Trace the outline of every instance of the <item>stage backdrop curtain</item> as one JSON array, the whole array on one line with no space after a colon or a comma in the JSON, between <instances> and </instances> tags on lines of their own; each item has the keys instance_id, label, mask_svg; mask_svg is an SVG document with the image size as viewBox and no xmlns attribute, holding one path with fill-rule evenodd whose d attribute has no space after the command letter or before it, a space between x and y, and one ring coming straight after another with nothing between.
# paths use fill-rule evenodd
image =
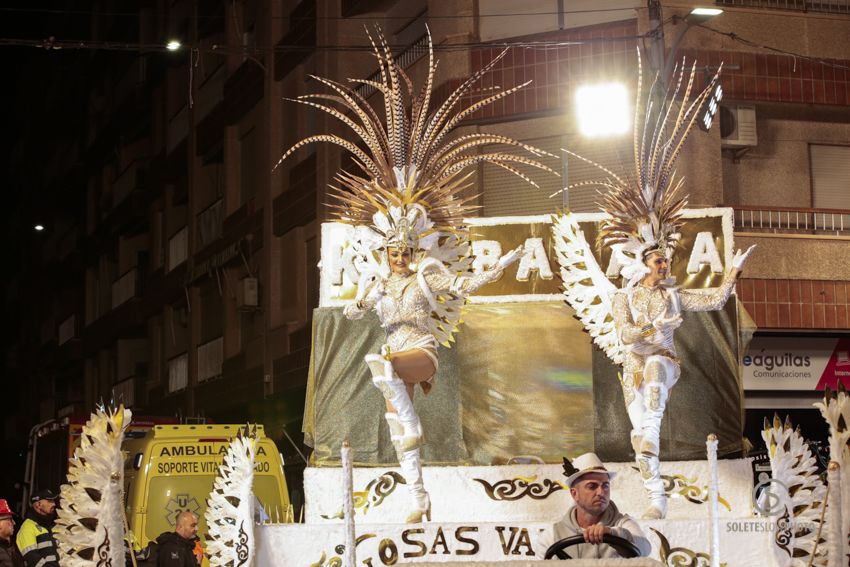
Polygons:
<instances>
[{"instance_id":1,"label":"stage backdrop curtain","mask_svg":"<svg viewBox=\"0 0 850 567\"><path fill-rule=\"evenodd\" d=\"M503 464L513 457L534 456L553 463L594 449L604 460L630 461L629 424L617 375L618 370L595 348L570 309L560 302L470 304L453 348L440 347L440 367L434 389L426 397L417 386L414 400L425 430L424 460L430 464ZM395 458L384 417L384 399L373 386L363 356L379 351L385 335L373 313L356 322L345 319L340 308L319 308L314 311L313 340L303 427L306 443L314 448L312 465L338 465L340 444L347 439L355 451L355 461L362 465L392 463ZM683 362L682 376L672 395L662 428L662 460L704 459L704 438L710 431L719 435L721 454L739 451L742 427L742 399L738 379L738 343L733 300L723 312L686 314L676 342Z\"/></svg>"}]
</instances>

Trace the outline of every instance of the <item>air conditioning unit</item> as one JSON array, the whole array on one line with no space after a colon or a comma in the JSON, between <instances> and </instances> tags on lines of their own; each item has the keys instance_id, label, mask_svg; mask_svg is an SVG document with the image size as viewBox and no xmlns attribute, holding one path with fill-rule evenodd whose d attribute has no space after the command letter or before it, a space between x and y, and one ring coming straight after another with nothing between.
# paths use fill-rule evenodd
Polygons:
<instances>
[{"instance_id":1,"label":"air conditioning unit","mask_svg":"<svg viewBox=\"0 0 850 567\"><path fill-rule=\"evenodd\" d=\"M722 105L720 111L720 122L721 146L725 148L736 148L753 146L757 145L756 109L754 105L738 104L736 105Z\"/></svg>"},{"instance_id":2,"label":"air conditioning unit","mask_svg":"<svg viewBox=\"0 0 850 567\"><path fill-rule=\"evenodd\" d=\"M241 308L253 308L258 306L258 282L257 278L251 277L247 277L240 280L237 291L237 306Z\"/></svg>"}]
</instances>

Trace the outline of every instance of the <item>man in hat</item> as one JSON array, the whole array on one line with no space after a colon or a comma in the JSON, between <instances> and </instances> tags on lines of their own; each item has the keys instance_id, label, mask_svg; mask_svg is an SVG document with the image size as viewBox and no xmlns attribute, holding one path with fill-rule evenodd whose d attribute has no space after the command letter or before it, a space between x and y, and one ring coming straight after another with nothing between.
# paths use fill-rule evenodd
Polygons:
<instances>
[{"instance_id":1,"label":"man in hat","mask_svg":"<svg viewBox=\"0 0 850 567\"><path fill-rule=\"evenodd\" d=\"M52 529L55 519L56 500L58 496L48 489L37 491L31 498L31 506L26 519L22 524L16 539L17 546L23 558L26 567L59 567L57 547L52 533Z\"/></svg>"},{"instance_id":2,"label":"man in hat","mask_svg":"<svg viewBox=\"0 0 850 567\"><path fill-rule=\"evenodd\" d=\"M620 556L614 548L601 542L604 535L617 536L631 542L639 549L641 556L648 556L651 550L650 543L635 520L619 511L617 507L610 499L610 481L616 473L607 471L602 462L595 453L586 453L569 462L566 458L564 466L571 495L575 503L554 527L555 541L582 534L586 543L564 550L573 558L615 558Z\"/></svg>"},{"instance_id":3,"label":"man in hat","mask_svg":"<svg viewBox=\"0 0 850 567\"><path fill-rule=\"evenodd\" d=\"M23 567L23 562L15 546L12 541L15 523L13 513L6 500L0 498L0 567Z\"/></svg>"}]
</instances>

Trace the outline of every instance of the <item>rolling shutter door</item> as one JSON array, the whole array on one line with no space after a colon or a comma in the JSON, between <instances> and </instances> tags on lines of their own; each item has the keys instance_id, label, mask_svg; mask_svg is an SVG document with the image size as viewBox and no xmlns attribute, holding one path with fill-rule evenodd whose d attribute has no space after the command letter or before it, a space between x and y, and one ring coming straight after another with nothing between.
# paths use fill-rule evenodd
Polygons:
<instances>
[{"instance_id":1,"label":"rolling shutter door","mask_svg":"<svg viewBox=\"0 0 850 567\"><path fill-rule=\"evenodd\" d=\"M812 203L814 208L835 209L850 209L850 146L817 145L811 144L810 150L812 185Z\"/></svg>"},{"instance_id":2,"label":"rolling shutter door","mask_svg":"<svg viewBox=\"0 0 850 567\"><path fill-rule=\"evenodd\" d=\"M605 179L609 175L581 159L563 153L560 148L566 148L590 160L600 163L622 177L630 174L633 169L633 163L630 137L601 141L588 141L577 135L521 140L560 157L556 158L545 157L540 161L560 173L561 178L530 168L521 169L540 185L539 189L528 184L505 170L490 164L483 164L483 217L501 216L550 214L566 207L575 212L598 212L598 186L581 187L569 191L566 197L562 194L549 198L552 194L558 191L566 184ZM496 146L484 148L485 152L499 150Z\"/></svg>"}]
</instances>

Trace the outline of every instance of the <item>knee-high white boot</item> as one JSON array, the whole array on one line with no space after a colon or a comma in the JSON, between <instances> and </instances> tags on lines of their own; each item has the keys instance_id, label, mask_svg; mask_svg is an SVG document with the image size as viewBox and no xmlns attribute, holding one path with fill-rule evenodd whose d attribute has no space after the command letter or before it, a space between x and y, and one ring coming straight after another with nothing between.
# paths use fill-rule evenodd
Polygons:
<instances>
[{"instance_id":1,"label":"knee-high white boot","mask_svg":"<svg viewBox=\"0 0 850 567\"><path fill-rule=\"evenodd\" d=\"M396 376L392 367L392 363L381 356L376 354L369 354L364 358L372 374L373 383L390 403L396 411L399 421L403 428L403 433L399 441L400 451L408 451L421 446L423 438L421 423L415 411L412 401L407 392L406 383Z\"/></svg>"},{"instance_id":2,"label":"knee-high white boot","mask_svg":"<svg viewBox=\"0 0 850 567\"><path fill-rule=\"evenodd\" d=\"M650 505L643 515L642 519L662 519L666 516L667 508L667 497L660 474L660 464L657 456L644 454L639 454L636 459L638 465L645 489L647 493Z\"/></svg>"},{"instance_id":3,"label":"knee-high white boot","mask_svg":"<svg viewBox=\"0 0 850 567\"><path fill-rule=\"evenodd\" d=\"M643 395L635 390L633 394L633 398L631 402L627 404L627 411L632 425L632 429L630 434L631 444L636 456L640 453L643 439L643 434L644 402Z\"/></svg>"},{"instance_id":4,"label":"knee-high white boot","mask_svg":"<svg viewBox=\"0 0 850 567\"><path fill-rule=\"evenodd\" d=\"M402 452L400 458L400 467L407 486L411 501L411 511L406 520L407 523L417 523L422 522L423 517L430 520L431 514L431 506L429 494L424 487L420 454L420 448Z\"/></svg>"},{"instance_id":5,"label":"knee-high white boot","mask_svg":"<svg viewBox=\"0 0 850 567\"><path fill-rule=\"evenodd\" d=\"M646 384L644 392L644 410L642 420L642 440L639 452L657 457L660 452L660 429L665 407L668 392L667 387L662 383L656 381Z\"/></svg>"},{"instance_id":6,"label":"knee-high white boot","mask_svg":"<svg viewBox=\"0 0 850 567\"><path fill-rule=\"evenodd\" d=\"M646 381L643 388L644 408L642 423L642 429L643 439L641 445L641 453L658 456L660 452L660 431L661 423L668 396L668 384L672 385L675 381L677 368L671 359L661 356L649 356L645 364L644 376Z\"/></svg>"}]
</instances>

